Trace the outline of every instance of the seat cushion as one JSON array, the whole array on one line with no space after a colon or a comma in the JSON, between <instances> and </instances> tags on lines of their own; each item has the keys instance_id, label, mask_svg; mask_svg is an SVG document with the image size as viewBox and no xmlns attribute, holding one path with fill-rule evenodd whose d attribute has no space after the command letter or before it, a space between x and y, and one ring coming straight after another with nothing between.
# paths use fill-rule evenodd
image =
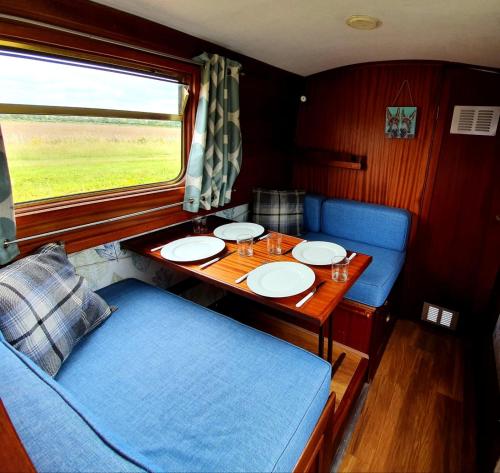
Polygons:
<instances>
[{"instance_id":1,"label":"seat cushion","mask_svg":"<svg viewBox=\"0 0 500 473\"><path fill-rule=\"evenodd\" d=\"M83 406L77 401L36 364L4 341L0 341L0 397L19 436L30 458L38 472L114 472L125 471L129 472L158 470L155 466L147 462L137 454L132 453L132 448L125 444L108 430Z\"/></svg>"},{"instance_id":2,"label":"seat cushion","mask_svg":"<svg viewBox=\"0 0 500 473\"><path fill-rule=\"evenodd\" d=\"M370 204L351 200L329 199L322 204L321 232L335 237L362 242L367 244L398 251L405 251L410 227L411 217L407 210L380 205Z\"/></svg>"},{"instance_id":3,"label":"seat cushion","mask_svg":"<svg viewBox=\"0 0 500 473\"><path fill-rule=\"evenodd\" d=\"M403 266L405 258L405 253L403 252L382 248L364 243L336 237L323 233L319 233L310 232L303 237L310 241L328 241L336 243L351 251L362 253L372 256L372 261L368 267L347 293L345 298L374 307L380 307L386 300Z\"/></svg>"},{"instance_id":4,"label":"seat cushion","mask_svg":"<svg viewBox=\"0 0 500 473\"><path fill-rule=\"evenodd\" d=\"M119 306L118 312L76 348L57 376L59 382L110 424L125 439L162 469L172 471L291 471L299 457L320 415L329 395L331 365L313 354L166 292L135 280L126 280L104 288L99 293L109 303Z\"/></svg>"},{"instance_id":5,"label":"seat cushion","mask_svg":"<svg viewBox=\"0 0 500 473\"><path fill-rule=\"evenodd\" d=\"M253 190L253 222L263 225L267 229L291 235L300 235L303 231L303 211L305 191L295 190L270 190L257 188Z\"/></svg>"},{"instance_id":6,"label":"seat cushion","mask_svg":"<svg viewBox=\"0 0 500 473\"><path fill-rule=\"evenodd\" d=\"M321 214L322 204L326 198L319 195L307 194L304 199L304 232L321 232Z\"/></svg>"},{"instance_id":7,"label":"seat cushion","mask_svg":"<svg viewBox=\"0 0 500 473\"><path fill-rule=\"evenodd\" d=\"M7 341L34 361L50 375L55 375L73 348L83 336L91 331L111 314L111 309L101 297L91 291L85 279L75 273L75 269L69 261L63 246L56 243L50 243L42 247L34 253L0 269L0 330Z\"/></svg>"}]
</instances>

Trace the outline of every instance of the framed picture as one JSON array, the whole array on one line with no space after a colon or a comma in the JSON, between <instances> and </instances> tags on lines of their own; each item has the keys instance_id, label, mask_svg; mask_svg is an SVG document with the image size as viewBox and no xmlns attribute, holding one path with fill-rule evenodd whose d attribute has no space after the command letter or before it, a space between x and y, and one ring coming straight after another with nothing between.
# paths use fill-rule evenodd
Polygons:
<instances>
[{"instance_id":1,"label":"framed picture","mask_svg":"<svg viewBox=\"0 0 500 473\"><path fill-rule=\"evenodd\" d=\"M386 111L385 134L387 138L410 139L415 137L417 111L417 107L413 106L393 106L387 107Z\"/></svg>"}]
</instances>

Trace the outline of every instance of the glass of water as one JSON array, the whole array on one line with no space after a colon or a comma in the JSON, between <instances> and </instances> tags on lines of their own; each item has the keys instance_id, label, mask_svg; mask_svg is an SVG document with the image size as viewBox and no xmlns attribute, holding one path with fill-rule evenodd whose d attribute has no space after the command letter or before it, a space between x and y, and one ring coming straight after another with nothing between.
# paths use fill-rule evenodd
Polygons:
<instances>
[{"instance_id":1,"label":"glass of water","mask_svg":"<svg viewBox=\"0 0 500 473\"><path fill-rule=\"evenodd\" d=\"M237 237L237 242L238 254L241 256L253 256L253 239L252 235L248 234L242 234Z\"/></svg>"},{"instance_id":2,"label":"glass of water","mask_svg":"<svg viewBox=\"0 0 500 473\"><path fill-rule=\"evenodd\" d=\"M271 232L268 236L266 240L267 240L267 249L269 254L281 255L282 251L282 234L275 232Z\"/></svg>"},{"instance_id":3,"label":"glass of water","mask_svg":"<svg viewBox=\"0 0 500 473\"><path fill-rule=\"evenodd\" d=\"M347 258L343 258L340 262L336 258L332 262L332 279L336 282L346 282L348 278L349 270L349 261Z\"/></svg>"},{"instance_id":4,"label":"glass of water","mask_svg":"<svg viewBox=\"0 0 500 473\"><path fill-rule=\"evenodd\" d=\"M193 232L196 234L204 234L208 232L207 221L207 217L205 216L199 216L201 217L197 217L192 220L193 228Z\"/></svg>"}]
</instances>

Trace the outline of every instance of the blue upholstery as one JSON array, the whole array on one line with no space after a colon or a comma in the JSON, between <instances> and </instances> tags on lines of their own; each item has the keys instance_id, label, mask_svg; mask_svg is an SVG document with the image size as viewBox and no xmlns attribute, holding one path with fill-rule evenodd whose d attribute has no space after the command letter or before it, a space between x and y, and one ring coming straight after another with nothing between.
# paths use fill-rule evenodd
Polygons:
<instances>
[{"instance_id":1,"label":"blue upholstery","mask_svg":"<svg viewBox=\"0 0 500 473\"><path fill-rule=\"evenodd\" d=\"M3 341L0 344L0 396L19 435L35 467L38 472L66 471L70 472L111 472L122 471L133 472L158 469L137 455L133 454L131 449L105 429L98 429L93 427L98 421L82 406L44 371L24 355Z\"/></svg>"},{"instance_id":2,"label":"blue upholstery","mask_svg":"<svg viewBox=\"0 0 500 473\"><path fill-rule=\"evenodd\" d=\"M384 248L400 251L405 251L410 225L411 215L407 210L378 205L365 203L349 200L329 199L323 202L321 220L321 232L341 238L362 242Z\"/></svg>"},{"instance_id":3,"label":"blue upholstery","mask_svg":"<svg viewBox=\"0 0 500 473\"><path fill-rule=\"evenodd\" d=\"M330 241L338 244L349 250L361 253L367 254L373 257L372 261L368 267L347 293L345 297L352 300L374 307L380 307L386 300L402 268L405 258L405 253L350 240L343 239L322 233L316 233L310 232L303 237L310 241Z\"/></svg>"},{"instance_id":4,"label":"blue upholstery","mask_svg":"<svg viewBox=\"0 0 500 473\"><path fill-rule=\"evenodd\" d=\"M406 210L379 205L371 204L348 200L334 199L323 199L319 196L306 196L304 220L307 232L303 237L308 240L315 241L329 241L337 243L349 250L370 255L374 258L371 263L348 292L345 298L374 307L380 307L386 300L402 268L405 258L405 252L411 221L410 213Z\"/></svg>"},{"instance_id":5,"label":"blue upholstery","mask_svg":"<svg viewBox=\"0 0 500 473\"><path fill-rule=\"evenodd\" d=\"M326 403L329 394L331 366L323 360L301 349L168 293L135 280L126 280L102 289L99 293L110 304L118 306L118 310L100 327L80 342L57 375L56 380L116 431L127 442L164 471L292 471Z\"/></svg>"},{"instance_id":6,"label":"blue upholstery","mask_svg":"<svg viewBox=\"0 0 500 473\"><path fill-rule=\"evenodd\" d=\"M326 199L322 196L310 194L307 194L304 199L304 227L306 231L317 232L321 231L321 210L323 202Z\"/></svg>"}]
</instances>

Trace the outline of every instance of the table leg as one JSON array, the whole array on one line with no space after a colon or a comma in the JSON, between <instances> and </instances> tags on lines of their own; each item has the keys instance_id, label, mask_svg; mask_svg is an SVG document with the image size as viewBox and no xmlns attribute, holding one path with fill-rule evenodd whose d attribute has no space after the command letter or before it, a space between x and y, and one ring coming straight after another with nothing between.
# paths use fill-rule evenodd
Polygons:
<instances>
[{"instance_id":1,"label":"table leg","mask_svg":"<svg viewBox=\"0 0 500 473\"><path fill-rule=\"evenodd\" d=\"M328 319L328 336L327 357L327 361L331 363L333 362L333 324L332 322L333 318L333 314L330 314L329 318ZM332 374L333 376L333 371Z\"/></svg>"},{"instance_id":2,"label":"table leg","mask_svg":"<svg viewBox=\"0 0 500 473\"><path fill-rule=\"evenodd\" d=\"M323 358L324 352L324 339L323 326L322 324L319 328L318 341L318 356L322 358Z\"/></svg>"}]
</instances>

